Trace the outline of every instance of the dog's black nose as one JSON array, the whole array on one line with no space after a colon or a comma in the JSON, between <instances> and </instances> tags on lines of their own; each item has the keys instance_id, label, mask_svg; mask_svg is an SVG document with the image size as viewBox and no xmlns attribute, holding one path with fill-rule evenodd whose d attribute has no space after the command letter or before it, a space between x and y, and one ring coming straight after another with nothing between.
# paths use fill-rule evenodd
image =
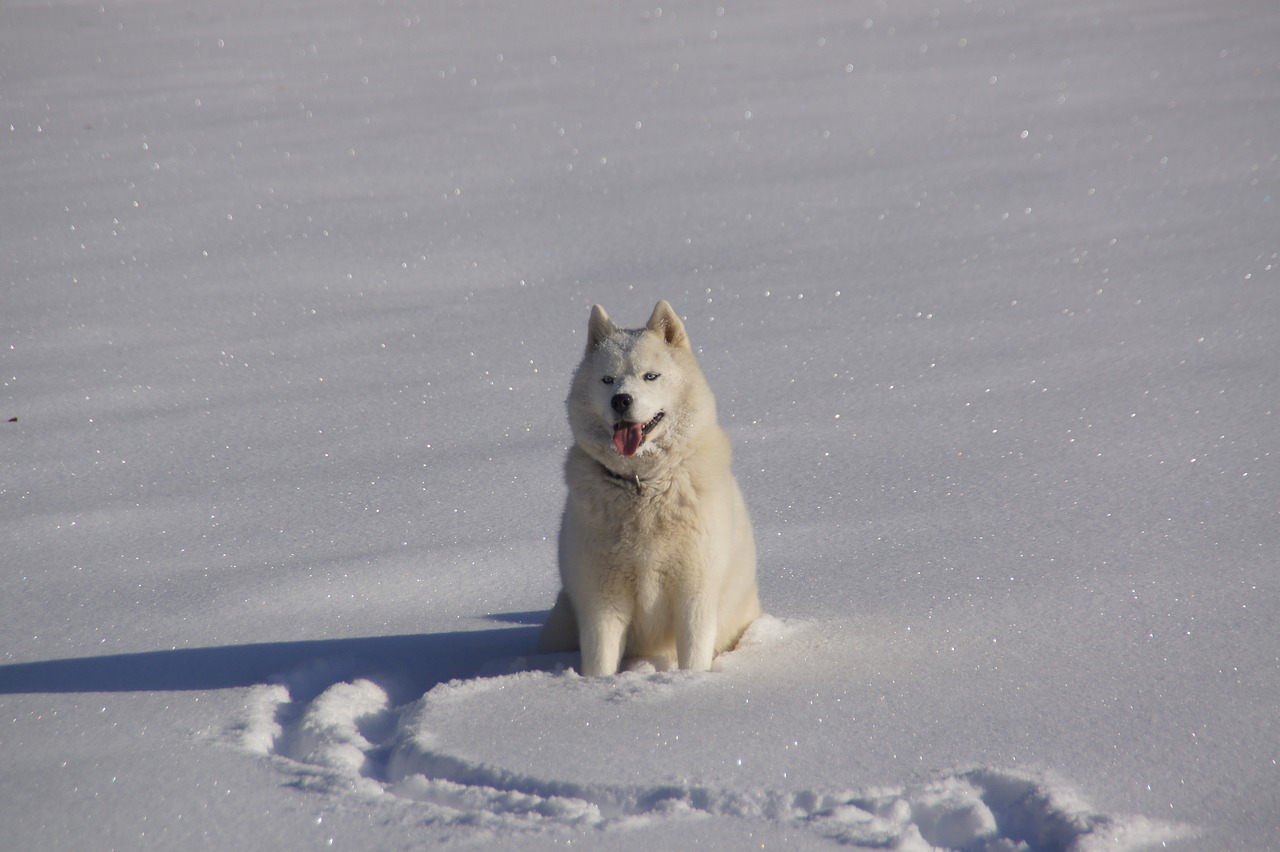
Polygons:
<instances>
[{"instance_id":1,"label":"dog's black nose","mask_svg":"<svg viewBox=\"0 0 1280 852\"><path fill-rule=\"evenodd\" d=\"M625 414L630 407L633 401L632 395L626 394L618 394L612 397L611 406L616 413L621 414Z\"/></svg>"}]
</instances>

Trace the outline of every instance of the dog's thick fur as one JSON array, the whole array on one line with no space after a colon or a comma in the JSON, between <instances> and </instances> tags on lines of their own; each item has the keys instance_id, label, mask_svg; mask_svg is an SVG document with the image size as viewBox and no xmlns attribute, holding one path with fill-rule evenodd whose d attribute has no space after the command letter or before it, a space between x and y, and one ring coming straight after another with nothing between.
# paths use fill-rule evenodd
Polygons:
<instances>
[{"instance_id":1,"label":"dog's thick fur","mask_svg":"<svg viewBox=\"0 0 1280 852\"><path fill-rule=\"evenodd\" d=\"M567 404L574 442L564 466L568 492L559 541L559 566L563 586L539 640L540 653L581 650L583 675L616 674L624 657L665 657L683 669L709 670L715 654L732 648L748 625L761 614L756 582L756 551L746 505L731 470L730 440L718 424L714 397L693 353L683 324L667 302L661 301L644 329L618 329L598 304L591 311L586 352L575 375Z\"/></svg>"}]
</instances>

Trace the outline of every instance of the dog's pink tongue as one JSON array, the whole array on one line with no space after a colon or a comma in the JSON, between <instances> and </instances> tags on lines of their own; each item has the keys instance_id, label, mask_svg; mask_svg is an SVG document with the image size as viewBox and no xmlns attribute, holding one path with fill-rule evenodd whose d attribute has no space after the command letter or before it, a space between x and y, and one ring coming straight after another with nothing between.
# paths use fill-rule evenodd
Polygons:
<instances>
[{"instance_id":1,"label":"dog's pink tongue","mask_svg":"<svg viewBox=\"0 0 1280 852\"><path fill-rule=\"evenodd\" d=\"M616 426L613 439L617 451L624 456L634 456L639 449L644 439L644 428L642 423L621 423Z\"/></svg>"}]
</instances>

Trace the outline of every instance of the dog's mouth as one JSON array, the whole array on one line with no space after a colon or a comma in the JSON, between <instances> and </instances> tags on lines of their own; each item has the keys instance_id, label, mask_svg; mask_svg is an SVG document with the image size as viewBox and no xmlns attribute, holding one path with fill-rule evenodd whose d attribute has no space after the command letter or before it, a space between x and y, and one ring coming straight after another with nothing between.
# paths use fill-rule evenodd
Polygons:
<instances>
[{"instance_id":1,"label":"dog's mouth","mask_svg":"<svg viewBox=\"0 0 1280 852\"><path fill-rule=\"evenodd\" d=\"M646 423L623 421L618 422L614 425L613 442L619 454L629 457L635 455L644 443L648 435L665 416L665 412L659 412L655 417Z\"/></svg>"}]
</instances>

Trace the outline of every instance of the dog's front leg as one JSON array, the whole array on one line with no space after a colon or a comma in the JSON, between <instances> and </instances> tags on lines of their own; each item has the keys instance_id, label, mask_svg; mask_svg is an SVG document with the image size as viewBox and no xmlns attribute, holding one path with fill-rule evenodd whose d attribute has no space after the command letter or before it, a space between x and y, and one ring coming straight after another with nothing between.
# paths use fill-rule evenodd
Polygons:
<instances>
[{"instance_id":1,"label":"dog's front leg","mask_svg":"<svg viewBox=\"0 0 1280 852\"><path fill-rule=\"evenodd\" d=\"M618 673L623 654L626 635L626 622L619 613L607 611L593 613L580 622L579 627L582 663L581 667L583 676L610 675Z\"/></svg>"},{"instance_id":2,"label":"dog's front leg","mask_svg":"<svg viewBox=\"0 0 1280 852\"><path fill-rule=\"evenodd\" d=\"M715 602L708 596L697 596L685 601L682 607L681 617L676 634L676 646L679 668L697 671L710 671L714 656L717 627L717 612Z\"/></svg>"}]
</instances>

